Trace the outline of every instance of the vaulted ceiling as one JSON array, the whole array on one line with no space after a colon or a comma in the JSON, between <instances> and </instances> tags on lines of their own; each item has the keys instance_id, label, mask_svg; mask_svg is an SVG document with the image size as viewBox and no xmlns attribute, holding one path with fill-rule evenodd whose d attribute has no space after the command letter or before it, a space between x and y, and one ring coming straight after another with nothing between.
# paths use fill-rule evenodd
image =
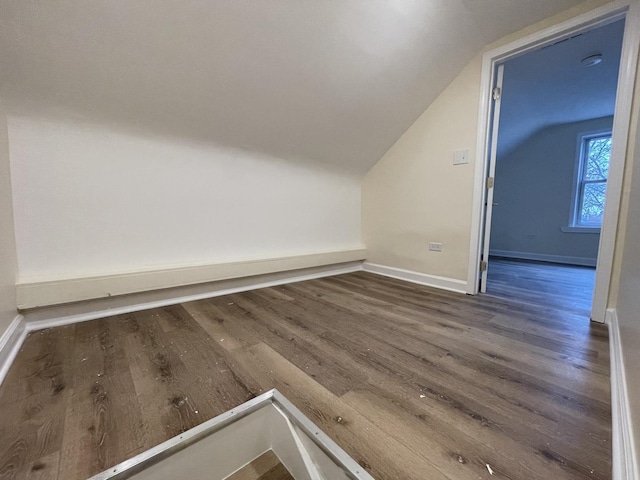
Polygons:
<instances>
[{"instance_id":1,"label":"vaulted ceiling","mask_svg":"<svg viewBox=\"0 0 640 480\"><path fill-rule=\"evenodd\" d=\"M498 155L505 156L536 132L552 125L575 122L614 115L616 95L624 28L624 19L612 23L526 54L509 61L505 65L500 123ZM580 60L595 54L602 54L602 62L593 66L584 66Z\"/></svg>"},{"instance_id":2,"label":"vaulted ceiling","mask_svg":"<svg viewBox=\"0 0 640 480\"><path fill-rule=\"evenodd\" d=\"M0 5L0 92L10 110L69 111L88 118L252 150L279 157L367 171L483 46L505 35L575 5L582 0L206 0L58 0L44 1L4 0Z\"/></svg>"}]
</instances>

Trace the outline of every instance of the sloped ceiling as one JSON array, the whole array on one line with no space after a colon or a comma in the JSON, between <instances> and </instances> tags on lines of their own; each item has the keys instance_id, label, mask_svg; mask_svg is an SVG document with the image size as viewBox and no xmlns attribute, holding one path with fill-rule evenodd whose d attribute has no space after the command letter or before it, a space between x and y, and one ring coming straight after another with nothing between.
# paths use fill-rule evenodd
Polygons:
<instances>
[{"instance_id":1,"label":"sloped ceiling","mask_svg":"<svg viewBox=\"0 0 640 480\"><path fill-rule=\"evenodd\" d=\"M616 94L624 29L624 19L615 22L519 57L505 63L501 114L500 118L498 155L506 156L536 132L552 125L575 122L614 115ZM597 65L586 67L581 64L582 59L597 53L603 54L603 61Z\"/></svg>"},{"instance_id":2,"label":"sloped ceiling","mask_svg":"<svg viewBox=\"0 0 640 480\"><path fill-rule=\"evenodd\" d=\"M253 150L289 159L343 167L362 173L368 170L483 46L505 35L581 2L577 0L215 0L58 0L44 1L4 0L0 5L1 94L10 109L66 110L94 119Z\"/></svg>"}]
</instances>

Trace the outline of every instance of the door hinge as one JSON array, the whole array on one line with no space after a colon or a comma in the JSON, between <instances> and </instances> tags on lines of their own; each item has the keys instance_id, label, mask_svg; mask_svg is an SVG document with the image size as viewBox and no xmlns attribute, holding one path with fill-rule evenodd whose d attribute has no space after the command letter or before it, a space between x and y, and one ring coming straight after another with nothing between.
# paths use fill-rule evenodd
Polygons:
<instances>
[{"instance_id":1,"label":"door hinge","mask_svg":"<svg viewBox=\"0 0 640 480\"><path fill-rule=\"evenodd\" d=\"M488 266L487 261L482 261L480 265L480 271L482 272L487 271Z\"/></svg>"},{"instance_id":2,"label":"door hinge","mask_svg":"<svg viewBox=\"0 0 640 480\"><path fill-rule=\"evenodd\" d=\"M494 186L494 177L487 177L486 183L486 187L487 189L495 187Z\"/></svg>"},{"instance_id":3,"label":"door hinge","mask_svg":"<svg viewBox=\"0 0 640 480\"><path fill-rule=\"evenodd\" d=\"M499 87L495 87L492 92L492 96L493 100L499 100L501 97L501 88Z\"/></svg>"}]
</instances>

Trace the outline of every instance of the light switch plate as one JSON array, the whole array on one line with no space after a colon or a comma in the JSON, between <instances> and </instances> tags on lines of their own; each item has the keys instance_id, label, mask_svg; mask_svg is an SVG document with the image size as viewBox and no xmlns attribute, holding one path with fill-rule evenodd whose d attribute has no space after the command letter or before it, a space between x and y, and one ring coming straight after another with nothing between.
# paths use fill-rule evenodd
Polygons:
<instances>
[{"instance_id":1,"label":"light switch plate","mask_svg":"<svg viewBox=\"0 0 640 480\"><path fill-rule=\"evenodd\" d=\"M463 149L461 150L456 150L454 153L454 157L453 164L456 165L467 164L469 163L469 159L470 153L469 149Z\"/></svg>"}]
</instances>

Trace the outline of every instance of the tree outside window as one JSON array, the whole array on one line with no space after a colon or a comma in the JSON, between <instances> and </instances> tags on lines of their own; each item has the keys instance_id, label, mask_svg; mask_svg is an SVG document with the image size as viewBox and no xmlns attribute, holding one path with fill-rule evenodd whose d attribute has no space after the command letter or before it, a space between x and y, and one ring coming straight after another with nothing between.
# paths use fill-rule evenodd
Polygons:
<instances>
[{"instance_id":1,"label":"tree outside window","mask_svg":"<svg viewBox=\"0 0 640 480\"><path fill-rule=\"evenodd\" d=\"M580 172L579 176L577 206L574 225L584 227L601 227L605 204L606 187L609 169L611 146L611 134L601 134L603 135L584 137L582 146Z\"/></svg>"}]
</instances>

